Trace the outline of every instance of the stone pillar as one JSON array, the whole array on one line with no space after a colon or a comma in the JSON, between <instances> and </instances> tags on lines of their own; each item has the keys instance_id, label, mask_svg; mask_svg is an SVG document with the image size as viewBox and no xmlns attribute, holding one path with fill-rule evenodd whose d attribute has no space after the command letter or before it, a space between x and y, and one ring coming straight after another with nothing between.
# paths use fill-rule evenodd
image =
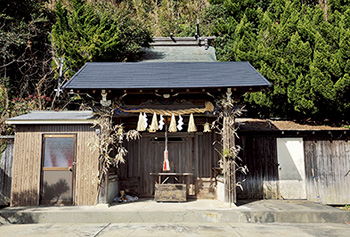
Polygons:
<instances>
[{"instance_id":1,"label":"stone pillar","mask_svg":"<svg viewBox=\"0 0 350 237\"><path fill-rule=\"evenodd\" d=\"M99 188L98 200L98 204L107 204L108 206L108 199L107 201L108 193L108 173L107 173L102 180Z\"/></svg>"}]
</instances>

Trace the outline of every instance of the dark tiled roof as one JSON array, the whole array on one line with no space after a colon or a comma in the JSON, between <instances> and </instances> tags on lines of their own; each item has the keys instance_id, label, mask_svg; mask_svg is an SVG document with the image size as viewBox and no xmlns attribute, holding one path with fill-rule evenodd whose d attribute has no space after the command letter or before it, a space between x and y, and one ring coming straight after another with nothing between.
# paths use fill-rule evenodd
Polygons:
<instances>
[{"instance_id":1,"label":"dark tiled roof","mask_svg":"<svg viewBox=\"0 0 350 237\"><path fill-rule=\"evenodd\" d=\"M247 62L169 62L147 63L87 63L62 87L65 89L142 89L165 88L202 88L235 87L267 87L271 85L262 75Z\"/></svg>"}]
</instances>

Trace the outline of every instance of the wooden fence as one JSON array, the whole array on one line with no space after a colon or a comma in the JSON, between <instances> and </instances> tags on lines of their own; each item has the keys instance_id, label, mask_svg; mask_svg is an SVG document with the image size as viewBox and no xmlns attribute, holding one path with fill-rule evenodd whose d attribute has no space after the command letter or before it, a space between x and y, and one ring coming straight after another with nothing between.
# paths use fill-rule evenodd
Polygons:
<instances>
[{"instance_id":1,"label":"wooden fence","mask_svg":"<svg viewBox=\"0 0 350 237\"><path fill-rule=\"evenodd\" d=\"M341 139L331 139L324 137L311 138L307 136L304 140L306 175L307 194L308 200L327 204L342 205L350 203L350 174L346 175L350 169L350 141ZM312 168L314 170L315 178L312 174Z\"/></svg>"},{"instance_id":2,"label":"wooden fence","mask_svg":"<svg viewBox=\"0 0 350 237\"><path fill-rule=\"evenodd\" d=\"M3 139L7 144L6 148L0 157L0 205L10 205L11 191L12 173L13 155L14 139L10 137L10 138Z\"/></svg>"},{"instance_id":3,"label":"wooden fence","mask_svg":"<svg viewBox=\"0 0 350 237\"><path fill-rule=\"evenodd\" d=\"M305 163L306 183L306 194L307 200L319 202L326 204L342 205L350 203L350 174L346 175L350 168L350 141L347 137L336 138L330 135L323 135L321 136L313 135L307 134L299 134L299 137L303 137ZM240 138L236 142L243 148L240 154L244 164L248 165L249 173L246 175L238 175L237 180L247 179L242 185L244 191L237 189L237 195L238 199L277 199L282 198L279 189L279 175L278 171L279 167L277 152L277 138L285 136L263 133L240 134ZM314 169L315 177L312 176L312 170Z\"/></svg>"}]
</instances>

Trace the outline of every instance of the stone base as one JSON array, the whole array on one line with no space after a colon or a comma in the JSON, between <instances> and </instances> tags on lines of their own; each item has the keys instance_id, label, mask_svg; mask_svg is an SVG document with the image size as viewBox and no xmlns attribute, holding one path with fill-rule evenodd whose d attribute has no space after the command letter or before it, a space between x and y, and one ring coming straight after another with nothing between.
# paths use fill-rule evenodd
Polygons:
<instances>
[{"instance_id":1,"label":"stone base","mask_svg":"<svg viewBox=\"0 0 350 237\"><path fill-rule=\"evenodd\" d=\"M100 203L94 206L97 208L109 208L110 206L108 203L104 204L105 203Z\"/></svg>"}]
</instances>

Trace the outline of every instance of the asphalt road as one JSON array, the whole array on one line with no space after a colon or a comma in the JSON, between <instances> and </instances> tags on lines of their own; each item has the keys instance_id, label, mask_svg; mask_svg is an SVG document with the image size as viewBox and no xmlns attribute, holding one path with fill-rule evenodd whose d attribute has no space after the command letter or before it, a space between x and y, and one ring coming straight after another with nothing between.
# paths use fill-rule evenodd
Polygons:
<instances>
[{"instance_id":1,"label":"asphalt road","mask_svg":"<svg viewBox=\"0 0 350 237\"><path fill-rule=\"evenodd\" d=\"M350 224L326 224L322 223L316 224L287 224L275 223L263 224L231 223L178 223L160 223L162 224L149 223L109 224L37 224L15 225L4 225L0 226L0 236L62 236L66 237L71 236L124 236L164 236L168 237L173 236L238 236L252 236L256 237L265 236L284 236L282 237L296 236L300 237L307 236L346 236L350 236Z\"/></svg>"}]
</instances>

